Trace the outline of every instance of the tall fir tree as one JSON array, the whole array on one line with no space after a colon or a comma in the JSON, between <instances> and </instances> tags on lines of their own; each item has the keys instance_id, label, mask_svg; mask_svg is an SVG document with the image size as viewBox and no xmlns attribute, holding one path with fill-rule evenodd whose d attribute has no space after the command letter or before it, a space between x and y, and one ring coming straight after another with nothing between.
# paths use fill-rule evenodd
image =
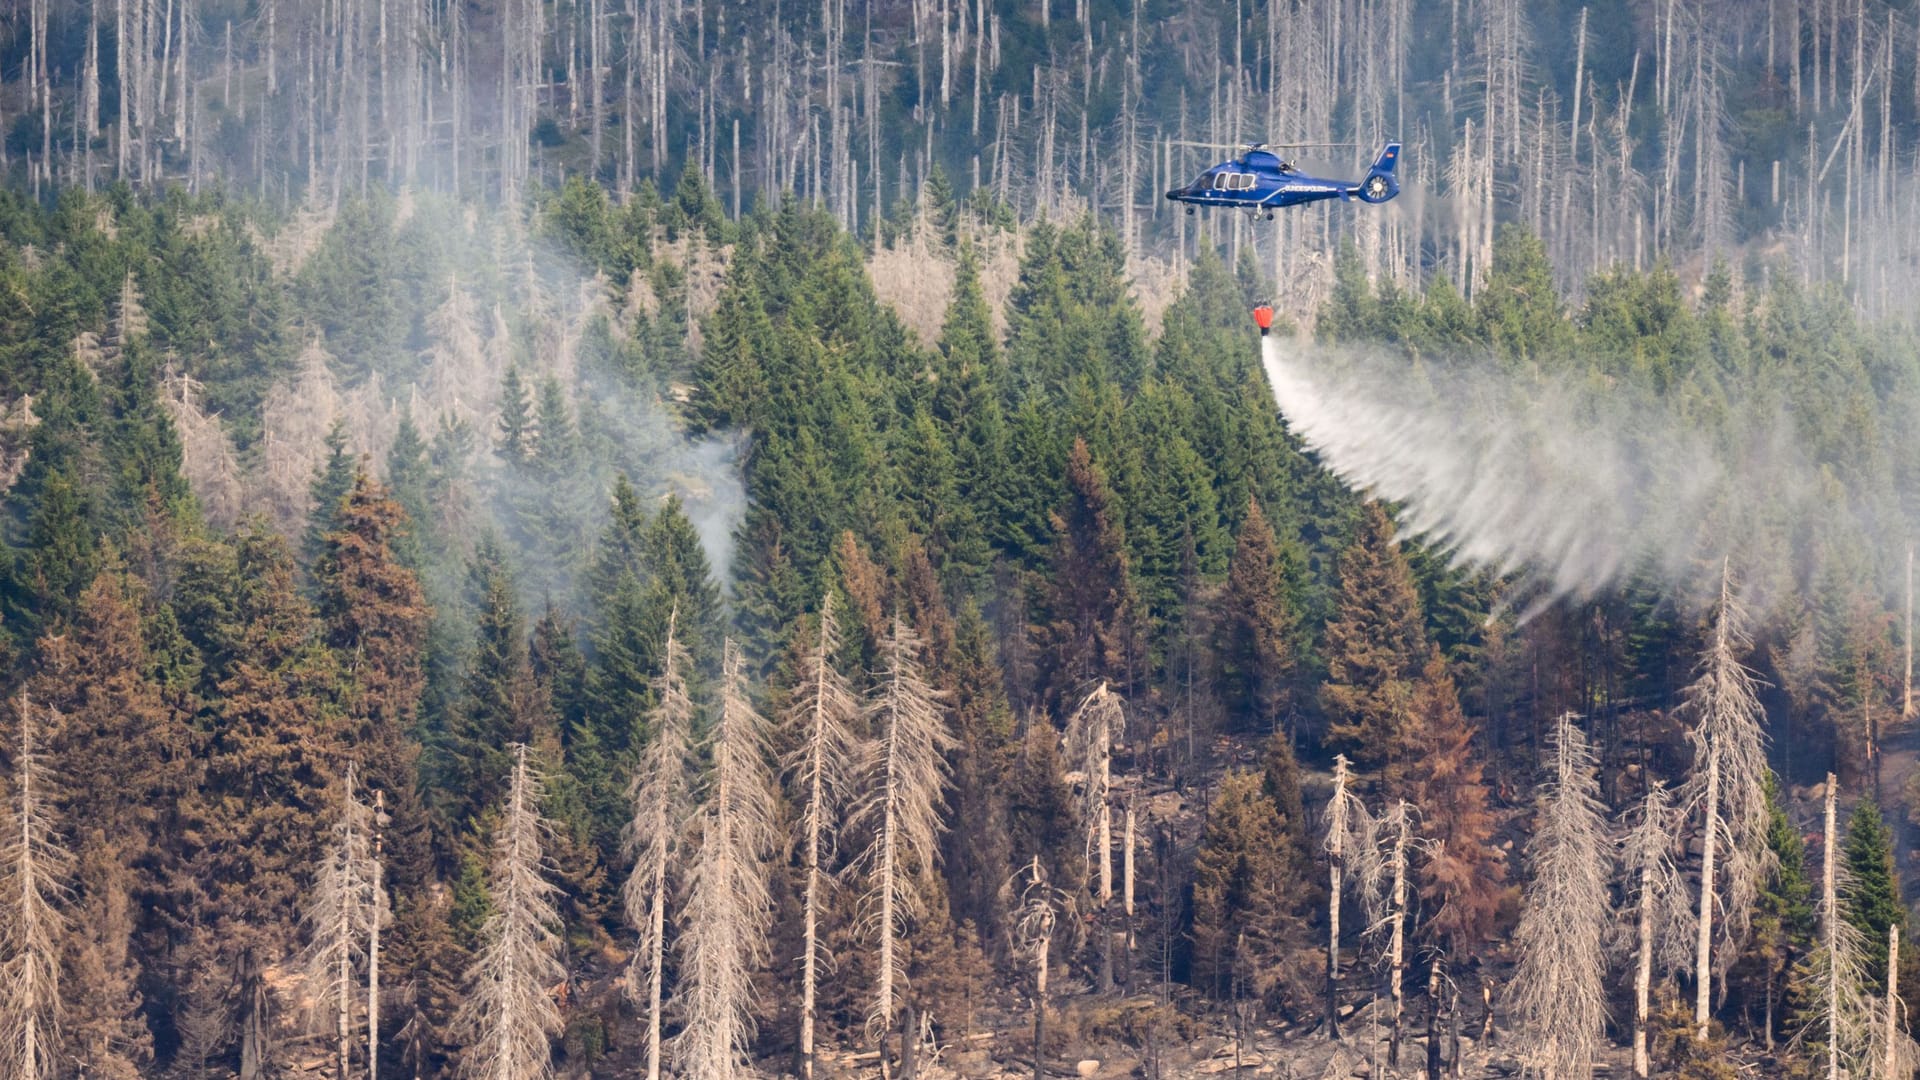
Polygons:
<instances>
[{"instance_id":1,"label":"tall fir tree","mask_svg":"<svg viewBox=\"0 0 1920 1080\"><path fill-rule=\"evenodd\" d=\"M190 785L201 738L158 678L142 617L147 594L139 580L111 566L84 591L71 623L43 639L26 695L55 720L44 734L45 750L66 780L57 800L67 839L77 858L71 903L77 917L67 950L69 972L91 991L73 998L63 1024L69 1058L102 1076L127 1075L147 1061L152 1049L138 988L144 960L157 961L142 945L162 925L175 853L169 840L182 825L178 808Z\"/></svg>"},{"instance_id":2,"label":"tall fir tree","mask_svg":"<svg viewBox=\"0 0 1920 1080\"><path fill-rule=\"evenodd\" d=\"M324 554L326 537L335 530L337 517L342 503L353 487L359 467L348 448L349 436L344 420L335 420L324 439L326 455L317 468L309 488L309 510L301 547L303 565L312 568Z\"/></svg>"},{"instance_id":3,"label":"tall fir tree","mask_svg":"<svg viewBox=\"0 0 1920 1080\"><path fill-rule=\"evenodd\" d=\"M1783 1027L1788 976L1813 947L1816 933L1813 886L1807 875L1805 843L1787 814L1778 777L1770 773L1767 783L1768 816L1767 843L1773 855L1773 867L1756 900L1749 946L1729 974L1729 982L1741 987L1746 996L1761 1000L1760 1038L1770 1046Z\"/></svg>"},{"instance_id":4,"label":"tall fir tree","mask_svg":"<svg viewBox=\"0 0 1920 1080\"><path fill-rule=\"evenodd\" d=\"M1290 704L1290 687L1296 659L1296 615L1290 604L1279 545L1257 502L1249 501L1220 603L1220 654L1231 707L1243 726L1254 731L1273 731L1279 726Z\"/></svg>"},{"instance_id":5,"label":"tall fir tree","mask_svg":"<svg viewBox=\"0 0 1920 1080\"><path fill-rule=\"evenodd\" d=\"M454 1021L466 1048L461 1072L474 1080L543 1080L552 1075L552 1037L561 1032L562 1014L549 989L567 974L559 955L563 946L550 857L544 849L552 829L541 813L544 790L540 776L529 763L528 746L518 744L506 749L513 761L492 839L488 881L489 913L481 929L482 945L467 973L467 992Z\"/></svg>"},{"instance_id":6,"label":"tall fir tree","mask_svg":"<svg viewBox=\"0 0 1920 1080\"><path fill-rule=\"evenodd\" d=\"M1866 798L1857 805L1848 819L1842 844L1843 872L1850 885L1841 903L1846 920L1860 931L1862 971L1868 990L1883 990L1886 980L1889 926L1899 925L1904 940L1907 925L1906 910L1901 898L1893 857L1893 835L1875 801Z\"/></svg>"},{"instance_id":7,"label":"tall fir tree","mask_svg":"<svg viewBox=\"0 0 1920 1080\"><path fill-rule=\"evenodd\" d=\"M1066 459L1067 498L1053 518L1054 541L1050 583L1046 598L1044 681L1049 704L1065 709L1095 683L1105 679L1124 691L1141 675L1136 620L1138 612L1118 505L1084 439L1076 439Z\"/></svg>"},{"instance_id":8,"label":"tall fir tree","mask_svg":"<svg viewBox=\"0 0 1920 1080\"><path fill-rule=\"evenodd\" d=\"M201 782L190 801L184 880L192 882L193 947L178 951L174 961L202 976L203 991L187 1004L203 1010L221 980L240 989L230 1011L230 1035L215 1041L248 1078L272 1069L281 1052L270 1020L273 1004L266 973L289 952L300 884L317 859L320 818L346 751L338 702L342 675L321 638L319 621L297 589L294 561L284 541L272 534L249 530L236 538L236 598L228 631L234 655L216 688L208 718L214 734L206 746Z\"/></svg>"},{"instance_id":9,"label":"tall fir tree","mask_svg":"<svg viewBox=\"0 0 1920 1080\"><path fill-rule=\"evenodd\" d=\"M1339 588L1333 617L1326 627L1322 648L1328 675L1320 693L1328 718L1326 743L1349 754L1358 764L1383 765L1410 717L1415 689L1428 656L1418 599L1408 564L1395 539L1393 527L1382 507L1375 501L1364 506L1357 531L1339 559Z\"/></svg>"},{"instance_id":10,"label":"tall fir tree","mask_svg":"<svg viewBox=\"0 0 1920 1080\"><path fill-rule=\"evenodd\" d=\"M1507 893L1505 860L1494 841L1496 823L1480 757L1473 744L1476 730L1463 713L1449 668L1436 650L1431 650L1414 691L1406 719L1393 734L1385 783L1390 797L1405 799L1417 809L1422 834L1431 842L1416 866L1415 876L1426 913L1424 928L1457 956L1483 942L1493 929L1496 914Z\"/></svg>"},{"instance_id":11,"label":"tall fir tree","mask_svg":"<svg viewBox=\"0 0 1920 1080\"><path fill-rule=\"evenodd\" d=\"M1300 995L1305 985L1289 961L1305 942L1306 924L1290 897L1286 826L1274 801L1266 794L1261 773L1234 771L1224 777L1210 807L1193 871L1193 966L1195 984L1220 999L1247 992L1282 1000ZM1248 970L1260 972L1253 987L1242 990L1236 985Z\"/></svg>"}]
</instances>

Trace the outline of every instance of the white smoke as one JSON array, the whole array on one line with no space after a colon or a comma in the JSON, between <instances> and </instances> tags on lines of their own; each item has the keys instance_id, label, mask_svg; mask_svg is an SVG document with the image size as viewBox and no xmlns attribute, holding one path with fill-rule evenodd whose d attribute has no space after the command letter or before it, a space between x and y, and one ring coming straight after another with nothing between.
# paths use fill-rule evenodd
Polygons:
<instances>
[{"instance_id":1,"label":"white smoke","mask_svg":"<svg viewBox=\"0 0 1920 1080\"><path fill-rule=\"evenodd\" d=\"M1491 358L1423 365L1344 348L1327 348L1275 337L1263 339L1263 365L1279 406L1292 431L1346 484L1398 505L1405 530L1441 547L1460 563L1521 575L1539 588L1533 610L1558 597L1587 598L1635 573L1651 573L1681 594L1696 593L1727 556L1749 581L1750 598L1764 603L1797 574L1790 551L1804 543L1807 529L1841 529L1857 540L1869 535L1868 521L1835 498L1777 406L1757 402L1729 410L1738 429L1710 431L1660 398L1502 368Z\"/></svg>"}]
</instances>

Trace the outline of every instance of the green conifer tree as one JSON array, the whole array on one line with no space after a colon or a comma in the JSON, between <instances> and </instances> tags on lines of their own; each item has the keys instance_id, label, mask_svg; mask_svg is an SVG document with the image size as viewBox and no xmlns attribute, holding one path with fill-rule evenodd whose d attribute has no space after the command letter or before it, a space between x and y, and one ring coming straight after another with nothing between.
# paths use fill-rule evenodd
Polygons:
<instances>
[{"instance_id":1,"label":"green conifer tree","mask_svg":"<svg viewBox=\"0 0 1920 1080\"><path fill-rule=\"evenodd\" d=\"M1046 602L1045 647L1043 677L1050 703L1063 706L1088 686L1103 679L1124 690L1139 676L1139 643L1136 631L1137 607L1118 507L1100 467L1094 463L1084 439L1076 439L1066 461L1066 477L1069 494L1054 518L1055 538L1052 559L1052 579Z\"/></svg>"},{"instance_id":2,"label":"green conifer tree","mask_svg":"<svg viewBox=\"0 0 1920 1080\"><path fill-rule=\"evenodd\" d=\"M1284 998L1295 992L1288 955L1304 942L1305 927L1295 908L1298 891L1289 888L1288 874L1296 868L1288 857L1287 827L1272 799L1265 794L1261 773L1234 771L1225 775L1211 804L1193 872L1194 985L1217 997L1226 998L1241 993ZM1256 973L1254 987L1237 987L1249 971Z\"/></svg>"},{"instance_id":3,"label":"green conifer tree","mask_svg":"<svg viewBox=\"0 0 1920 1080\"><path fill-rule=\"evenodd\" d=\"M1892 833L1874 800L1866 799L1856 806L1848 821L1842 845L1842 855L1851 883L1843 902L1846 919L1861 932L1863 971L1868 987L1884 992L1887 964L1888 926L1900 925L1904 944L1907 921L1893 860Z\"/></svg>"},{"instance_id":4,"label":"green conifer tree","mask_svg":"<svg viewBox=\"0 0 1920 1080\"><path fill-rule=\"evenodd\" d=\"M1328 669L1320 699L1328 717L1327 744L1350 755L1357 764L1380 766L1410 716L1414 691L1428 653L1417 596L1409 567L1395 540L1393 527L1379 503L1369 503L1363 510L1357 532L1339 559L1339 587L1334 618L1327 625L1322 648Z\"/></svg>"},{"instance_id":5,"label":"green conifer tree","mask_svg":"<svg viewBox=\"0 0 1920 1080\"><path fill-rule=\"evenodd\" d=\"M1291 682L1298 652L1296 616L1289 603L1289 589L1277 540L1257 502L1249 502L1220 602L1220 654L1228 704L1243 726L1253 731L1273 731L1278 727L1290 703Z\"/></svg>"},{"instance_id":6,"label":"green conifer tree","mask_svg":"<svg viewBox=\"0 0 1920 1080\"><path fill-rule=\"evenodd\" d=\"M318 562L324 550L326 536L334 530L341 504L352 488L359 466L347 447L348 435L344 419L334 421L325 438L326 456L316 471L310 486L310 507L301 549L304 565L310 569Z\"/></svg>"}]
</instances>

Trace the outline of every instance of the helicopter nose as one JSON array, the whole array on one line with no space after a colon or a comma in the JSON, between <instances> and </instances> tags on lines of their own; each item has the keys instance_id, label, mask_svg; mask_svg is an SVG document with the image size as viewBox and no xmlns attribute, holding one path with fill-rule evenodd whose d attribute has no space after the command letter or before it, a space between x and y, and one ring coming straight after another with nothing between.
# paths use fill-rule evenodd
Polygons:
<instances>
[{"instance_id":1,"label":"helicopter nose","mask_svg":"<svg viewBox=\"0 0 1920 1080\"><path fill-rule=\"evenodd\" d=\"M1165 198L1169 200L1177 200L1181 195L1185 194L1185 189L1177 188L1166 191Z\"/></svg>"}]
</instances>

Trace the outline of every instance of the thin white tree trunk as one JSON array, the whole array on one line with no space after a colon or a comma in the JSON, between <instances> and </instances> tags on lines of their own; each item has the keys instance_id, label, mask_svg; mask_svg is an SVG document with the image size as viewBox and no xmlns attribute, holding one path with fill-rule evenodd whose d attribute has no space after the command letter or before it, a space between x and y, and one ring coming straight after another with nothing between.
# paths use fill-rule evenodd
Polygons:
<instances>
[{"instance_id":1,"label":"thin white tree trunk","mask_svg":"<svg viewBox=\"0 0 1920 1080\"><path fill-rule=\"evenodd\" d=\"M1841 1080L1839 1031L1841 979L1836 976L1840 945L1838 925L1837 856L1838 839L1837 826L1837 778L1830 772L1827 776L1824 816L1822 885L1824 942L1829 973L1825 986L1828 1025L1827 1042L1827 1080Z\"/></svg>"},{"instance_id":2,"label":"thin white tree trunk","mask_svg":"<svg viewBox=\"0 0 1920 1080\"><path fill-rule=\"evenodd\" d=\"M1697 1039L1707 1038L1710 1013L1711 989L1711 952L1715 887L1715 865L1719 827L1719 805L1720 763L1717 756L1710 756L1705 789L1702 873L1698 909L1695 965L1696 985L1694 1019Z\"/></svg>"},{"instance_id":3,"label":"thin white tree trunk","mask_svg":"<svg viewBox=\"0 0 1920 1080\"><path fill-rule=\"evenodd\" d=\"M377 1080L380 1031L380 966L381 932L385 902L382 859L383 841L381 826L384 815L384 793L376 790L374 797L372 856L372 890L375 907L369 930L367 1012L368 1020L367 1055L367 1080Z\"/></svg>"},{"instance_id":4,"label":"thin white tree trunk","mask_svg":"<svg viewBox=\"0 0 1920 1080\"><path fill-rule=\"evenodd\" d=\"M1898 1015L1901 1005L1898 988L1899 952L1899 923L1890 923L1888 930L1888 954L1887 961L1886 994L1884 1005L1884 1075L1887 1080L1896 1080L1901 1074L1899 1070L1899 1054Z\"/></svg>"},{"instance_id":5,"label":"thin white tree trunk","mask_svg":"<svg viewBox=\"0 0 1920 1080\"><path fill-rule=\"evenodd\" d=\"M694 708L684 680L689 657L677 634L677 607L670 615L663 649L661 674L652 683L657 702L648 718L653 738L644 751L628 792L633 811L623 839L635 866L624 887L623 899L628 919L642 935L628 979L634 994L644 985L646 1060L647 1080L659 1080L661 1069L666 914L669 868L678 854L681 828L689 798L688 753Z\"/></svg>"},{"instance_id":6,"label":"thin white tree trunk","mask_svg":"<svg viewBox=\"0 0 1920 1080\"><path fill-rule=\"evenodd\" d=\"M1403 981L1405 966L1405 933L1408 850L1410 842L1410 806L1403 800L1395 810L1397 828L1390 861L1392 881L1388 954L1391 1009L1391 1028L1388 1056L1389 1066L1397 1068L1399 1063L1404 1011Z\"/></svg>"},{"instance_id":7,"label":"thin white tree trunk","mask_svg":"<svg viewBox=\"0 0 1920 1080\"><path fill-rule=\"evenodd\" d=\"M812 1080L814 1071L817 992L822 947L819 937L819 915L828 878L822 862L846 794L848 764L855 757L857 742L849 726L859 709L846 680L833 664L841 644L830 593L822 602L816 639L801 664L806 676L796 691L784 723L799 748L786 762L788 773L802 783L800 822L805 855L806 880L803 890L803 942L799 1048L801 1080Z\"/></svg>"},{"instance_id":8,"label":"thin white tree trunk","mask_svg":"<svg viewBox=\"0 0 1920 1080\"><path fill-rule=\"evenodd\" d=\"M895 1022L901 959L899 947L922 895L921 888L935 858L946 777L945 753L955 745L940 709L942 694L926 684L920 665L921 640L898 616L882 648L883 669L866 710L880 736L867 763L871 794L861 814L876 831L865 858L868 871L867 911L873 919L877 964L874 1003L866 1026L880 1053L883 1076L890 1068L885 1041Z\"/></svg>"},{"instance_id":9,"label":"thin white tree trunk","mask_svg":"<svg viewBox=\"0 0 1920 1080\"><path fill-rule=\"evenodd\" d=\"M1636 921L1637 939L1637 959L1635 973L1635 1007L1633 1037L1633 1060L1635 1076L1642 1080L1648 1080L1651 1074L1648 1037L1653 960L1653 867L1644 865L1641 870L1641 890Z\"/></svg>"}]
</instances>

